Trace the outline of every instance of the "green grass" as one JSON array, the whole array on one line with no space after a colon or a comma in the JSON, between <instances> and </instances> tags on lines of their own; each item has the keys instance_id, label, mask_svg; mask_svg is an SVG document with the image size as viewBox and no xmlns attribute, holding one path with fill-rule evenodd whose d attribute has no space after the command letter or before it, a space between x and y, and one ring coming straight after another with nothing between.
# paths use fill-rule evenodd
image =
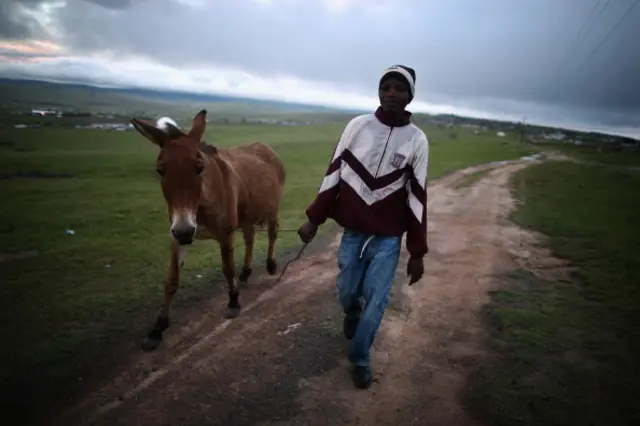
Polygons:
<instances>
[{"instance_id":1,"label":"green grass","mask_svg":"<svg viewBox=\"0 0 640 426\"><path fill-rule=\"evenodd\" d=\"M605 151L599 151L593 148L578 148L568 147L561 150L566 154L575 158L580 161L596 163L608 165L632 167L640 167L640 151L621 151L617 152Z\"/></svg>"},{"instance_id":2,"label":"green grass","mask_svg":"<svg viewBox=\"0 0 640 426\"><path fill-rule=\"evenodd\" d=\"M0 179L0 191L3 201L0 211L0 244L3 256L37 249L37 257L0 261L0 298L7 307L0 311L0 339L6 343L0 353L0 379L39 367L46 371L87 348L94 351L133 333L137 335L148 326L162 298L162 280L168 259L168 225L165 205L154 169L157 148L135 132L51 128L47 129L0 129L0 175L44 173L66 175L70 177ZM222 147L259 139L273 146L285 161L288 177L281 212L281 228L296 229L304 219L304 208L314 197L344 123L306 127L221 125L208 127L204 140ZM430 179L455 169L483 162L513 158L530 152L526 147L488 137L461 134L454 142L438 129L425 129L431 140ZM211 295L211 280L218 276L219 263L217 246L212 242L200 242L190 250L174 306L179 307ZM256 244L256 267L262 266L267 235L259 232ZM282 232L278 245L280 249L298 244L296 232ZM74 235L65 235L65 229L73 229Z\"/></svg>"},{"instance_id":3,"label":"green grass","mask_svg":"<svg viewBox=\"0 0 640 426\"><path fill-rule=\"evenodd\" d=\"M640 268L640 234L636 232L640 200L636 189L640 186L640 174L624 170L564 162L551 162L533 166L514 175L516 197L525 203L511 215L516 223L546 234L555 255L571 261L578 269L574 282L543 281L524 271L516 271L508 277L506 289L493 293L488 313L494 328L491 342L499 356L496 362L482 367L471 387L469 402L491 420L491 424L510 425L630 425L640 423L640 408L637 404L637 396L640 392Z\"/></svg>"},{"instance_id":4,"label":"green grass","mask_svg":"<svg viewBox=\"0 0 640 426\"><path fill-rule=\"evenodd\" d=\"M537 144L541 150L558 151L577 160L590 163L596 163L604 165L630 167L640 167L640 151L631 149L618 151L607 151L604 144L605 149L593 144L589 145L577 146L554 143Z\"/></svg>"}]
</instances>

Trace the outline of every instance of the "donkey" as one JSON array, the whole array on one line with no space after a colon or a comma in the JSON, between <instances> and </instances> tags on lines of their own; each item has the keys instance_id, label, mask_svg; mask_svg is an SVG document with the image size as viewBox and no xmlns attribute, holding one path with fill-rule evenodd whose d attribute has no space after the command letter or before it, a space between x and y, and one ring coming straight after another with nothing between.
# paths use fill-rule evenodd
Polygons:
<instances>
[{"instance_id":1,"label":"donkey","mask_svg":"<svg viewBox=\"0 0 640 426\"><path fill-rule=\"evenodd\" d=\"M143 350L149 351L157 348L161 341L163 333L169 326L169 309L171 301L179 285L180 272L187 252L187 247L197 239L212 239L218 242L220 248L223 274L227 282L228 292L227 318L235 318L240 314L239 289L235 279L234 254L234 229L242 229L245 247L243 268L237 279L240 283L246 284L252 272L252 262L255 226L267 224L268 230L268 246L266 269L271 276L276 273L275 245L279 224L279 207L285 183L285 168L278 154L267 145L259 142L223 149L201 142L206 126L206 110L202 110L193 118L192 129L187 133L183 132L172 119L163 117L155 125L135 118L130 121L138 132L160 148L156 163L156 172L160 175L162 192L167 204L171 237L170 260L164 286L164 302L153 327L142 344Z\"/></svg>"}]
</instances>

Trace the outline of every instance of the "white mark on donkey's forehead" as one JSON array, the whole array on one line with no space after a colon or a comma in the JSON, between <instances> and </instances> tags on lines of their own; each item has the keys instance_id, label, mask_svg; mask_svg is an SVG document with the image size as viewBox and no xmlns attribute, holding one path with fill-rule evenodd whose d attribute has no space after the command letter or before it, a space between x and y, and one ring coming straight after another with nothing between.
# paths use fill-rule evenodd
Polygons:
<instances>
[{"instance_id":1,"label":"white mark on donkey's forehead","mask_svg":"<svg viewBox=\"0 0 640 426\"><path fill-rule=\"evenodd\" d=\"M168 117L162 117L157 120L156 124L158 128L164 131L165 133L168 132L168 124L169 124L179 129L180 129L180 127L175 120L172 119Z\"/></svg>"}]
</instances>

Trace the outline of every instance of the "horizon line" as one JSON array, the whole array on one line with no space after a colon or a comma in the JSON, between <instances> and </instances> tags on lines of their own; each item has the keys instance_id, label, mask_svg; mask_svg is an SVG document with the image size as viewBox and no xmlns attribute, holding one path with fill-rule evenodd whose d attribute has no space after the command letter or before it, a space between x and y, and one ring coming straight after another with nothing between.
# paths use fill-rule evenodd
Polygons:
<instances>
[{"instance_id":1,"label":"horizon line","mask_svg":"<svg viewBox=\"0 0 640 426\"><path fill-rule=\"evenodd\" d=\"M138 85L113 85L82 81L29 76L24 77L0 75L0 80L31 82L40 82L58 85L71 85L108 90L141 90L158 93L171 93L209 97L216 97L261 102L272 102L286 105L307 106L337 112L369 113L366 109L353 107L340 107L332 105L299 101L288 101L248 96L238 96L230 94L202 93L181 89L161 89L146 87ZM608 131L596 130L583 128L579 125L572 125L544 124L539 122L522 120L513 120L506 118L489 118L485 116L463 115L452 112L442 113L417 112L413 115L425 115L434 117L443 116L450 116L471 119L492 121L511 124L520 124L553 129L574 131L612 136L624 137L640 141L640 134L633 134L616 132L612 129Z\"/></svg>"}]
</instances>

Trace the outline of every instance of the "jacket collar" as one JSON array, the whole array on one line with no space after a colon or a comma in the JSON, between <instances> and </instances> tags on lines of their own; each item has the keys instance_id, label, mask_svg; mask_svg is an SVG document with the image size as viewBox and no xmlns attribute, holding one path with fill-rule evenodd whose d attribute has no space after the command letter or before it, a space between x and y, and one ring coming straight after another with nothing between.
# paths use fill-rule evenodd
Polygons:
<instances>
[{"instance_id":1,"label":"jacket collar","mask_svg":"<svg viewBox=\"0 0 640 426\"><path fill-rule=\"evenodd\" d=\"M392 115L384 111L382 107L378 107L374 114L377 119L383 124L390 127L402 127L410 124L411 120L412 113L408 111L403 111L402 115L398 116L396 115Z\"/></svg>"}]
</instances>

